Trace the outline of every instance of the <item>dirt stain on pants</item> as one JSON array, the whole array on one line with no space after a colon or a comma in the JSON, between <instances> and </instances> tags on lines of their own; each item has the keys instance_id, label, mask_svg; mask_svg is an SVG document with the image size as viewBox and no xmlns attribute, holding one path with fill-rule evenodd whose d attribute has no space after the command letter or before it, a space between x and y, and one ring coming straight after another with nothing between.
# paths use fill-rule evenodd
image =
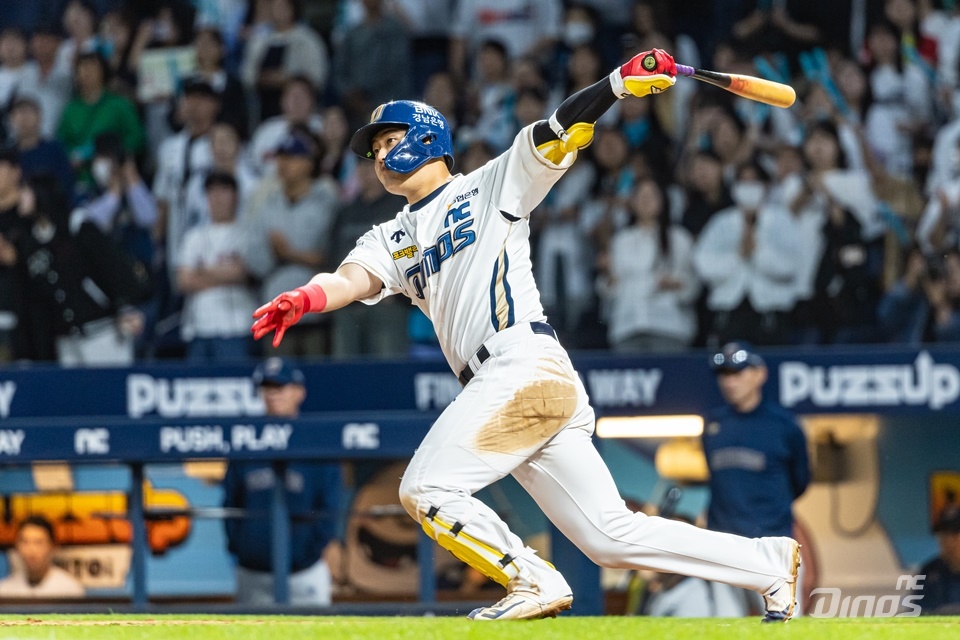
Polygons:
<instances>
[{"instance_id":1,"label":"dirt stain on pants","mask_svg":"<svg viewBox=\"0 0 960 640\"><path fill-rule=\"evenodd\" d=\"M516 391L513 398L496 411L476 435L475 447L480 450L507 454L511 454L531 449L551 438L563 428L574 415L577 404L577 388L566 368L556 361L547 361L540 368L538 377Z\"/></svg>"}]
</instances>

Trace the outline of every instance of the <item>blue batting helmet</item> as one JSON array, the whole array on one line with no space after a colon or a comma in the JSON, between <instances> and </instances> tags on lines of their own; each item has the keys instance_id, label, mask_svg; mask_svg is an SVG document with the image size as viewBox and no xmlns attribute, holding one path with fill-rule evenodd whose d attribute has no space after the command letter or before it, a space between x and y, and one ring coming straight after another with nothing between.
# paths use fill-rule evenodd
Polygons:
<instances>
[{"instance_id":1,"label":"blue batting helmet","mask_svg":"<svg viewBox=\"0 0 960 640\"><path fill-rule=\"evenodd\" d=\"M349 148L362 158L373 158L372 141L379 132L392 128L403 128L407 130L403 139L385 156L384 163L387 168L398 173L411 173L432 158L443 158L448 168L452 169L454 162L452 137L449 125L443 115L433 107L417 101L399 100L381 105L374 110L369 123L360 128L352 137Z\"/></svg>"}]
</instances>

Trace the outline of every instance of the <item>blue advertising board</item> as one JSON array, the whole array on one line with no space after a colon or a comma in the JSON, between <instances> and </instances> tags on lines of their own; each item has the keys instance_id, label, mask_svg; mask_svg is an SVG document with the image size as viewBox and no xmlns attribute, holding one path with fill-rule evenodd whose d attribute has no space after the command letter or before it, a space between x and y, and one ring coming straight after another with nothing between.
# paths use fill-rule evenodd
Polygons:
<instances>
[{"instance_id":1,"label":"blue advertising board","mask_svg":"<svg viewBox=\"0 0 960 640\"><path fill-rule=\"evenodd\" d=\"M121 369L80 370L40 367L0 369L0 423L26 418L91 416L136 419L155 417L170 419L253 417L263 415L263 406L250 377L252 366L204 367L164 364ZM795 413L957 411L960 407L960 349L939 347L927 349L833 349L774 351L765 354L770 374L766 391ZM657 414L698 413L721 401L705 353L658 357L636 357L583 353L573 358L590 394L593 407L601 414ZM304 413L415 411L433 413L444 409L461 388L443 361L370 361L303 363L308 389Z\"/></svg>"}]
</instances>

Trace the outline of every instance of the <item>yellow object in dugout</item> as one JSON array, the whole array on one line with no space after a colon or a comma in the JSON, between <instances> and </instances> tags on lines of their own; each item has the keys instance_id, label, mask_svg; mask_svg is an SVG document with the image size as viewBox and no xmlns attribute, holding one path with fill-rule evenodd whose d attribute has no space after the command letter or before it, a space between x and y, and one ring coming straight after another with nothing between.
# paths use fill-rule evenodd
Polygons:
<instances>
[{"instance_id":1,"label":"yellow object in dugout","mask_svg":"<svg viewBox=\"0 0 960 640\"><path fill-rule=\"evenodd\" d=\"M655 467L661 478L678 482L695 483L705 483L709 478L709 470L701 444L698 438L676 438L664 442L658 446L655 456Z\"/></svg>"}]
</instances>

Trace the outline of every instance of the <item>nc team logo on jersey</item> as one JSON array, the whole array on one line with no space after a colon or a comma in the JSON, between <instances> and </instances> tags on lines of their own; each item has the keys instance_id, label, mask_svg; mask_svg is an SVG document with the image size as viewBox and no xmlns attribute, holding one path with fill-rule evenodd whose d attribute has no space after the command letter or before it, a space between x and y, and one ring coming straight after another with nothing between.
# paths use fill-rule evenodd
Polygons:
<instances>
[{"instance_id":1,"label":"nc team logo on jersey","mask_svg":"<svg viewBox=\"0 0 960 640\"><path fill-rule=\"evenodd\" d=\"M434 245L423 249L420 262L405 270L405 276L412 286L418 299L425 299L424 284L426 279L440 271L443 263L471 245L476 241L476 233L472 228L474 221L470 208L471 204L470 198L478 193L478 188L456 197L452 203L448 204L443 226L447 230L439 237ZM405 255L397 257L400 252L394 252L394 259L398 260L402 257L414 257Z\"/></svg>"}]
</instances>

